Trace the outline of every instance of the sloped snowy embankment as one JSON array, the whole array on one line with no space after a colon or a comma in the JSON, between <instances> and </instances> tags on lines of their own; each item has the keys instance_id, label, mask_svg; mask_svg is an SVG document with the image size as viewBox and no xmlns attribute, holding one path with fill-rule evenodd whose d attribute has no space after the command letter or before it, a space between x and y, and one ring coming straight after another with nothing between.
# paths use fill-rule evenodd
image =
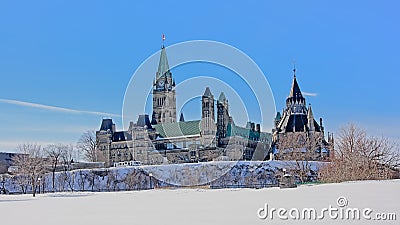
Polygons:
<instances>
[{"instance_id":1,"label":"sloped snowy embankment","mask_svg":"<svg viewBox=\"0 0 400 225\"><path fill-rule=\"evenodd\" d=\"M41 190L61 192L66 191L116 191L146 189L157 187L190 186L210 184L216 187L224 187L254 185L261 187L277 184L276 173L284 168L291 168L295 162L281 161L251 161L229 162L218 161L220 162L213 162L149 166L95 169L78 170L63 172L58 172L55 176L55 188L52 187L52 174L49 174L41 180ZM27 189L29 190L29 186L23 186L19 179L8 179L5 186L11 192L20 192ZM312 170L317 171L321 163L315 162L311 162L311 166Z\"/></svg>"}]
</instances>

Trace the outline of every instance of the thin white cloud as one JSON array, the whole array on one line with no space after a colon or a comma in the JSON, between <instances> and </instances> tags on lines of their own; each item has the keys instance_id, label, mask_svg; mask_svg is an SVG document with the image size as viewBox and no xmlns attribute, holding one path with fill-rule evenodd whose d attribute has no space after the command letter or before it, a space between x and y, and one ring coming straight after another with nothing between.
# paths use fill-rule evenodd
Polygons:
<instances>
[{"instance_id":1,"label":"thin white cloud","mask_svg":"<svg viewBox=\"0 0 400 225\"><path fill-rule=\"evenodd\" d=\"M306 96L316 97L318 94L318 93L304 92L301 93Z\"/></svg>"},{"instance_id":2,"label":"thin white cloud","mask_svg":"<svg viewBox=\"0 0 400 225\"><path fill-rule=\"evenodd\" d=\"M46 127L48 126L39 126L41 127L33 126L12 127L7 128L8 131L17 132L42 132L63 133L82 133L85 131L95 130L95 128L93 127L87 126L83 126L75 125L71 126L68 124L57 124L57 125ZM0 129L0 133L2 131L1 127Z\"/></svg>"},{"instance_id":3,"label":"thin white cloud","mask_svg":"<svg viewBox=\"0 0 400 225\"><path fill-rule=\"evenodd\" d=\"M88 114L105 116L114 117L121 117L121 115L120 115L109 113L102 112L92 111L79 110L67 108L52 106L34 103L9 99L0 99L0 103L4 103L8 104L21 106L25 107L38 108L50 111L66 113L75 114Z\"/></svg>"}]
</instances>

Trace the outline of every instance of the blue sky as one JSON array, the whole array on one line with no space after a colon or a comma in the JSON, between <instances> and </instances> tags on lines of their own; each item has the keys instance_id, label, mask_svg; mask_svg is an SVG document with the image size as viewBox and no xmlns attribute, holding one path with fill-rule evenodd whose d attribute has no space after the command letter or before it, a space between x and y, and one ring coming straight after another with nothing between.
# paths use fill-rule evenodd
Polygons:
<instances>
[{"instance_id":1,"label":"blue sky","mask_svg":"<svg viewBox=\"0 0 400 225\"><path fill-rule=\"evenodd\" d=\"M282 109L292 81L292 61L296 61L298 80L302 91L318 94L307 98L307 102L312 103L315 117L324 117L326 130L336 132L339 127L351 122L360 125L373 135L384 135L400 141L398 96L400 51L400 31L398 27L400 20L398 1L336 1L305 0L301 1L197 1L192 3L168 1L1 1L0 9L0 151L13 151L18 143L28 142L45 143L75 143L84 130L97 130L103 116L94 112L103 112L120 115L125 90L133 73L142 62L160 48L162 32L167 36L166 46L185 41L203 39L223 42L242 50L255 61L267 77L273 92L278 110ZM177 68L173 73L178 82L181 69ZM122 127L120 117L113 116L118 127Z\"/></svg>"}]
</instances>

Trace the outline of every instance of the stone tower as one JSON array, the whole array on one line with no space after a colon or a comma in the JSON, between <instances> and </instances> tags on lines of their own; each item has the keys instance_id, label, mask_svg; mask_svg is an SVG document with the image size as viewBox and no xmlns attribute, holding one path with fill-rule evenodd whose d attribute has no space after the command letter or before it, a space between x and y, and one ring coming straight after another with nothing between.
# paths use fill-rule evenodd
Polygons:
<instances>
[{"instance_id":1,"label":"stone tower","mask_svg":"<svg viewBox=\"0 0 400 225\"><path fill-rule=\"evenodd\" d=\"M229 121L229 108L228 101L225 96L223 92L222 91L217 102L217 136L216 134L218 141L219 144L221 139L226 137L227 128Z\"/></svg>"},{"instance_id":2,"label":"stone tower","mask_svg":"<svg viewBox=\"0 0 400 225\"><path fill-rule=\"evenodd\" d=\"M321 118L319 123L315 120L313 111L310 104L307 109L306 100L303 96L298 84L296 76L296 70L294 69L294 73L292 85L289 95L286 100L286 107L282 113L278 112L275 118L275 128L273 129L272 148L276 159L294 160L294 157L302 157L308 160L326 160L330 157L330 153L333 148L329 137L327 142L324 137L324 129Z\"/></svg>"},{"instance_id":3,"label":"stone tower","mask_svg":"<svg viewBox=\"0 0 400 225\"><path fill-rule=\"evenodd\" d=\"M209 88L210 87L207 87L202 97L202 118L210 118L214 121L215 120L214 113L214 97L211 92Z\"/></svg>"},{"instance_id":4,"label":"stone tower","mask_svg":"<svg viewBox=\"0 0 400 225\"><path fill-rule=\"evenodd\" d=\"M216 130L214 112L214 97L211 92L209 88L210 87L207 87L202 97L202 114L201 127L202 145L207 148L214 148L215 146L215 142Z\"/></svg>"},{"instance_id":5,"label":"stone tower","mask_svg":"<svg viewBox=\"0 0 400 225\"><path fill-rule=\"evenodd\" d=\"M153 86L153 107L152 124L163 123L171 123L176 122L176 99L174 87L175 87L175 82L170 71L165 48L166 47L162 46L158 69L156 73L156 77Z\"/></svg>"},{"instance_id":6,"label":"stone tower","mask_svg":"<svg viewBox=\"0 0 400 225\"><path fill-rule=\"evenodd\" d=\"M209 88L210 87L207 87L202 97L202 134L205 135L210 135L214 133L215 133L215 129L214 104L214 98Z\"/></svg>"}]
</instances>

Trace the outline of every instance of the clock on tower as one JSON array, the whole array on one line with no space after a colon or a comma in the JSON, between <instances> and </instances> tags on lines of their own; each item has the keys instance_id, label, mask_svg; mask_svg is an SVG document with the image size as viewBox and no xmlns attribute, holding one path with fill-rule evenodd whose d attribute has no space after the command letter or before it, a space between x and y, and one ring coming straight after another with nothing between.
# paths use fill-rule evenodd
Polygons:
<instances>
[{"instance_id":1,"label":"clock on tower","mask_svg":"<svg viewBox=\"0 0 400 225\"><path fill-rule=\"evenodd\" d=\"M159 65L157 70L156 75L153 91L153 108L154 122L155 124L164 123L171 123L176 122L176 104L175 91L174 89L175 85L168 63L165 47L163 46L161 50Z\"/></svg>"},{"instance_id":2,"label":"clock on tower","mask_svg":"<svg viewBox=\"0 0 400 225\"><path fill-rule=\"evenodd\" d=\"M161 88L163 88L165 83L163 79L160 79L158 83L158 87Z\"/></svg>"}]
</instances>

